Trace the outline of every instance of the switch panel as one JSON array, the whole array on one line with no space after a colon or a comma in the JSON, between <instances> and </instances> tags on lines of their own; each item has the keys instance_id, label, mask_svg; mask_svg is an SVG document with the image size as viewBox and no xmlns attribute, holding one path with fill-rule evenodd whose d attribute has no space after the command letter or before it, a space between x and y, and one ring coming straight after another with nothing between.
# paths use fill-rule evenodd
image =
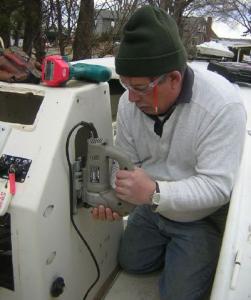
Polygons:
<instances>
[{"instance_id":1,"label":"switch panel","mask_svg":"<svg viewBox=\"0 0 251 300\"><path fill-rule=\"evenodd\" d=\"M0 157L0 178L4 178L7 179L8 177L9 171L10 169L15 172L15 176L16 182L24 182L30 166L32 161L32 160L24 158L12 156L4 154Z\"/></svg>"}]
</instances>

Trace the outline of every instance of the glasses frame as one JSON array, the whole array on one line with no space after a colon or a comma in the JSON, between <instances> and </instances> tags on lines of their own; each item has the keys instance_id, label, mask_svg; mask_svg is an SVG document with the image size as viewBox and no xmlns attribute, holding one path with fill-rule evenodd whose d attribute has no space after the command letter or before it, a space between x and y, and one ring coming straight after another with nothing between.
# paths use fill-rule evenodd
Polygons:
<instances>
[{"instance_id":1,"label":"glasses frame","mask_svg":"<svg viewBox=\"0 0 251 300\"><path fill-rule=\"evenodd\" d=\"M149 83L144 86L146 86L144 89L140 89L140 90L134 87L129 84L123 82L121 78L119 76L119 81L121 85L124 89L135 93L141 95L146 95L153 91L154 87L161 83L161 81L164 81L165 77L166 79L167 74L163 74L153 80ZM143 86L145 85L141 85Z\"/></svg>"}]
</instances>

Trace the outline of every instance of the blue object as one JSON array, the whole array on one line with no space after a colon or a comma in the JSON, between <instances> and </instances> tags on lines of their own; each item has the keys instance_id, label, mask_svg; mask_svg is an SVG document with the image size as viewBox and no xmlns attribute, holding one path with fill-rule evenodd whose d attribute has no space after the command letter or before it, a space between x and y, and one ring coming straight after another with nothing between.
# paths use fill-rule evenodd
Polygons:
<instances>
[{"instance_id":1,"label":"blue object","mask_svg":"<svg viewBox=\"0 0 251 300\"><path fill-rule=\"evenodd\" d=\"M86 80L96 82L105 82L109 80L111 78L112 74L111 70L109 68L99 65L88 64L82 63L77 63L73 65L70 65L70 78L74 78L78 80Z\"/></svg>"}]
</instances>

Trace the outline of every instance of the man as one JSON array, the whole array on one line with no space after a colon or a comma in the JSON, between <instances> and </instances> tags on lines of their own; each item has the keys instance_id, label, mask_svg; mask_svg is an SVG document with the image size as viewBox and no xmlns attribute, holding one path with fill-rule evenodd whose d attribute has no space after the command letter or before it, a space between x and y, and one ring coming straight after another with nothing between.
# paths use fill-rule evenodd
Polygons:
<instances>
[{"instance_id":1,"label":"man","mask_svg":"<svg viewBox=\"0 0 251 300\"><path fill-rule=\"evenodd\" d=\"M125 270L132 273L142 274L163 268L159 283L160 299L177 300L196 300L203 299L210 289L216 266L230 197L241 158L245 134L246 114L236 87L220 76L209 71L192 69L186 62L186 54L179 36L175 21L161 9L146 6L137 10L125 26L122 41L115 61L116 71L120 76L121 83L126 89L120 100L118 111L116 144L127 153L136 166L135 171L120 171L116 172L115 189L119 198L138 205L130 216L122 239L119 254L119 262ZM115 220L120 218L117 213L101 206L93 210L93 218L103 220Z\"/></svg>"}]
</instances>

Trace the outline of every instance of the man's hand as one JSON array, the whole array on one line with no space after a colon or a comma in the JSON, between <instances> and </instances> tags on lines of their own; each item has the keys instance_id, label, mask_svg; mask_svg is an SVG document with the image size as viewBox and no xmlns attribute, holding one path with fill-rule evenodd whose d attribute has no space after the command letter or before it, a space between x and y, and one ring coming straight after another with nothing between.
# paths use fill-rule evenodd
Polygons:
<instances>
[{"instance_id":1,"label":"man's hand","mask_svg":"<svg viewBox=\"0 0 251 300\"><path fill-rule=\"evenodd\" d=\"M132 171L128 171L122 170L117 171L116 176L115 184L116 186L115 190L118 198L123 200L137 205L144 204L151 204L151 198L156 188L156 183L142 168L136 168Z\"/></svg>"},{"instance_id":2,"label":"man's hand","mask_svg":"<svg viewBox=\"0 0 251 300\"><path fill-rule=\"evenodd\" d=\"M92 209L92 215L94 219L98 220L102 220L113 221L120 220L121 218L121 217L118 213L114 212L109 208L105 208L103 205L99 205L101 206Z\"/></svg>"},{"instance_id":3,"label":"man's hand","mask_svg":"<svg viewBox=\"0 0 251 300\"><path fill-rule=\"evenodd\" d=\"M144 204L151 204L151 198L156 188L156 184L144 170L140 168L136 168L132 171L128 171L122 170L117 171L116 176L115 184L116 186L115 190L118 198L123 200L137 205ZM92 209L92 215L94 219L99 220L104 220L113 221L120 220L121 216L117 213L112 211L110 208L106 208L102 205Z\"/></svg>"}]
</instances>

